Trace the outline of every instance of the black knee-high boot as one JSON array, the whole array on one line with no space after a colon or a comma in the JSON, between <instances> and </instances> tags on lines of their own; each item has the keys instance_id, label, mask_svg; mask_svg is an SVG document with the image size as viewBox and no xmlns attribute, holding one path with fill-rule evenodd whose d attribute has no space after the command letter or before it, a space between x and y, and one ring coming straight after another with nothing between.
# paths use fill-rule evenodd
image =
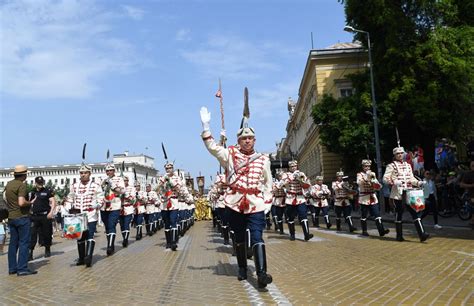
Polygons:
<instances>
[{"instance_id":1,"label":"black knee-high boot","mask_svg":"<svg viewBox=\"0 0 474 306\"><path fill-rule=\"evenodd\" d=\"M416 229L421 243L427 240L429 236L424 230L424 228L421 222L421 219L419 218L417 218L414 222Z\"/></svg>"},{"instance_id":2,"label":"black knee-high boot","mask_svg":"<svg viewBox=\"0 0 474 306\"><path fill-rule=\"evenodd\" d=\"M294 221L290 221L292 222L288 222L288 224L290 235L290 240L293 241L295 240L295 226Z\"/></svg>"},{"instance_id":3,"label":"black knee-high boot","mask_svg":"<svg viewBox=\"0 0 474 306\"><path fill-rule=\"evenodd\" d=\"M237 260L239 269L238 275L238 279L239 281L247 279L247 247L245 242L241 242L243 243L237 243L235 244Z\"/></svg>"},{"instance_id":4,"label":"black knee-high boot","mask_svg":"<svg viewBox=\"0 0 474 306\"><path fill-rule=\"evenodd\" d=\"M301 222L302 229L304 234L304 238L306 242L307 241L311 239L314 235L309 232L309 226L308 221L307 219L303 219Z\"/></svg>"},{"instance_id":5,"label":"black knee-high boot","mask_svg":"<svg viewBox=\"0 0 474 306\"><path fill-rule=\"evenodd\" d=\"M122 246L124 247L128 247L128 242L130 231L128 230L122 232L123 238Z\"/></svg>"},{"instance_id":6,"label":"black knee-high boot","mask_svg":"<svg viewBox=\"0 0 474 306\"><path fill-rule=\"evenodd\" d=\"M169 229L165 229L166 246L166 249L170 249L171 247L171 230Z\"/></svg>"},{"instance_id":7,"label":"black knee-high boot","mask_svg":"<svg viewBox=\"0 0 474 306\"><path fill-rule=\"evenodd\" d=\"M402 228L402 224L401 220L400 222L395 221L396 231L396 240L402 242L400 241L404 241Z\"/></svg>"},{"instance_id":8,"label":"black knee-high boot","mask_svg":"<svg viewBox=\"0 0 474 306\"><path fill-rule=\"evenodd\" d=\"M223 226L222 228L224 239L224 245L229 245L229 227L227 226Z\"/></svg>"},{"instance_id":9,"label":"black knee-high boot","mask_svg":"<svg viewBox=\"0 0 474 306\"><path fill-rule=\"evenodd\" d=\"M346 217L346 221L349 227L349 230L351 233L357 230L353 225L352 219L351 216L347 216L349 217Z\"/></svg>"},{"instance_id":10,"label":"black knee-high boot","mask_svg":"<svg viewBox=\"0 0 474 306\"><path fill-rule=\"evenodd\" d=\"M264 243L258 243L253 246L253 247L255 266L257 275L258 285L259 288L265 288L268 284L272 283L272 277L269 273L268 275L267 273L266 252Z\"/></svg>"},{"instance_id":11,"label":"black knee-high boot","mask_svg":"<svg viewBox=\"0 0 474 306\"><path fill-rule=\"evenodd\" d=\"M273 216L274 229L276 233L278 230L278 218L277 216Z\"/></svg>"},{"instance_id":12,"label":"black knee-high boot","mask_svg":"<svg viewBox=\"0 0 474 306\"><path fill-rule=\"evenodd\" d=\"M137 240L141 240L142 238L142 225L137 225L136 241Z\"/></svg>"},{"instance_id":13,"label":"black knee-high boot","mask_svg":"<svg viewBox=\"0 0 474 306\"><path fill-rule=\"evenodd\" d=\"M381 217L377 217L379 218L376 218L375 222L380 236L382 237L389 233L390 231L389 229L385 229L381 219Z\"/></svg>"},{"instance_id":14,"label":"black knee-high boot","mask_svg":"<svg viewBox=\"0 0 474 306\"><path fill-rule=\"evenodd\" d=\"M312 218L313 226L315 227L319 227L319 216L315 216L317 215L314 213L312 214Z\"/></svg>"},{"instance_id":15,"label":"black knee-high boot","mask_svg":"<svg viewBox=\"0 0 474 306\"><path fill-rule=\"evenodd\" d=\"M113 255L114 253L115 247L114 249L115 237L115 233L109 233L111 234L107 234L107 252L106 250L107 256Z\"/></svg>"},{"instance_id":16,"label":"black knee-high boot","mask_svg":"<svg viewBox=\"0 0 474 306\"><path fill-rule=\"evenodd\" d=\"M329 220L329 216L327 215L324 216L324 217L327 229L330 229L332 225Z\"/></svg>"},{"instance_id":17,"label":"black knee-high boot","mask_svg":"<svg viewBox=\"0 0 474 306\"><path fill-rule=\"evenodd\" d=\"M84 261L86 265L86 267L91 267L93 258L94 249L95 245L95 241L92 239L91 239L87 241L86 254Z\"/></svg>"},{"instance_id":18,"label":"black knee-high boot","mask_svg":"<svg viewBox=\"0 0 474 306\"><path fill-rule=\"evenodd\" d=\"M279 233L280 235L284 234L283 220L279 220L278 223Z\"/></svg>"},{"instance_id":19,"label":"black knee-high boot","mask_svg":"<svg viewBox=\"0 0 474 306\"><path fill-rule=\"evenodd\" d=\"M177 245L179 237L178 230L177 228L173 228L172 230L171 228L171 249L172 251L176 251L177 247Z\"/></svg>"},{"instance_id":20,"label":"black knee-high boot","mask_svg":"<svg viewBox=\"0 0 474 306\"><path fill-rule=\"evenodd\" d=\"M337 231L341 231L341 220L340 218L336 218L336 227Z\"/></svg>"},{"instance_id":21,"label":"black knee-high boot","mask_svg":"<svg viewBox=\"0 0 474 306\"><path fill-rule=\"evenodd\" d=\"M367 231L367 220L361 218L360 221L361 222L362 234L364 236L369 236L368 232Z\"/></svg>"},{"instance_id":22,"label":"black knee-high boot","mask_svg":"<svg viewBox=\"0 0 474 306\"><path fill-rule=\"evenodd\" d=\"M85 264L84 260L86 255L86 241L84 240L78 240L77 242L77 246L79 257L77 261L76 262L76 266L84 265Z\"/></svg>"}]
</instances>

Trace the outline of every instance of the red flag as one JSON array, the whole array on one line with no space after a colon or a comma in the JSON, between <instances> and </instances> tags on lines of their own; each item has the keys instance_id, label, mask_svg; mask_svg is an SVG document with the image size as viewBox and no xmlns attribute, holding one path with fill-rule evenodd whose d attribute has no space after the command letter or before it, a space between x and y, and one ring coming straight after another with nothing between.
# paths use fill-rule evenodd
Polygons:
<instances>
[{"instance_id":1,"label":"red flag","mask_svg":"<svg viewBox=\"0 0 474 306\"><path fill-rule=\"evenodd\" d=\"M218 90L215 95L217 98L222 98L222 95L221 90Z\"/></svg>"}]
</instances>

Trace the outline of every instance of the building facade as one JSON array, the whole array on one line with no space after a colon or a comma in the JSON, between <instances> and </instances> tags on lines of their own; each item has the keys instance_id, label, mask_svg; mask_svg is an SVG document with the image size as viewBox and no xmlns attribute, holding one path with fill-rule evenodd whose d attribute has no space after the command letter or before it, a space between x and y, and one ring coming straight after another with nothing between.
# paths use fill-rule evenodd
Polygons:
<instances>
[{"instance_id":1,"label":"building facade","mask_svg":"<svg viewBox=\"0 0 474 306\"><path fill-rule=\"evenodd\" d=\"M159 171L154 168L154 158L143 154L137 155L130 155L126 152L121 154L115 154L113 157L113 162L116 168L116 175L124 175L128 177L132 186L135 182L134 173L134 168L138 179L143 188L147 183L155 183L159 175ZM66 164L64 165L36 166L28 167L29 172L26 182L30 184L34 184L34 178L38 176L43 176L46 182L50 182L57 187L62 188L69 182L71 184L79 180L79 168L81 164ZM91 176L92 180L99 182L103 180L106 176L105 171L106 162L89 164L92 168L92 172ZM0 191L2 191L7 182L13 179L13 168L2 168L0 171Z\"/></svg>"},{"instance_id":2,"label":"building facade","mask_svg":"<svg viewBox=\"0 0 474 306\"><path fill-rule=\"evenodd\" d=\"M321 144L319 134L320 127L315 124L312 117L312 109L315 104L320 102L324 94L329 94L336 98L352 95L353 91L352 85L347 75L367 68L367 51L358 43L339 43L324 49L310 51L298 93L298 98L295 103L290 97L288 104L289 117L286 129L287 134L278 146L277 157L298 159L300 170L306 173L308 177L313 181L317 175L323 175L326 182L334 179L336 171L341 167L341 159L337 154L330 152Z\"/></svg>"}]
</instances>

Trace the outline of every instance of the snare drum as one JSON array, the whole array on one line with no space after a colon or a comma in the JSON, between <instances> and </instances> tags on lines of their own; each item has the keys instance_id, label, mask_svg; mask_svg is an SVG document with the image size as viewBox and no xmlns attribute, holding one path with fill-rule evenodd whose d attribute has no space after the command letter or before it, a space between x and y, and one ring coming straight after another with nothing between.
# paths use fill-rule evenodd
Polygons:
<instances>
[{"instance_id":1,"label":"snare drum","mask_svg":"<svg viewBox=\"0 0 474 306\"><path fill-rule=\"evenodd\" d=\"M86 229L87 231L87 224L88 222L87 217L87 213L81 213L79 214L69 214L64 216L64 226L63 230L64 234L64 237L68 239L81 239L82 235L82 234Z\"/></svg>"},{"instance_id":2,"label":"snare drum","mask_svg":"<svg viewBox=\"0 0 474 306\"><path fill-rule=\"evenodd\" d=\"M424 193L422 189L410 189L406 191L405 198L407 206L408 205L417 212L424 210L425 208Z\"/></svg>"}]
</instances>

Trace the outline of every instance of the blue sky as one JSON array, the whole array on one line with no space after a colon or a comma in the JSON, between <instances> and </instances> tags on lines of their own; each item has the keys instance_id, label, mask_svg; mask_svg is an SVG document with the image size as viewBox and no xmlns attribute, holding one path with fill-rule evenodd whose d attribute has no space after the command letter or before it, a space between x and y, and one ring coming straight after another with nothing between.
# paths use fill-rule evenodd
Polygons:
<instances>
[{"instance_id":1,"label":"blue sky","mask_svg":"<svg viewBox=\"0 0 474 306\"><path fill-rule=\"evenodd\" d=\"M352 41L352 35L343 31L345 20L342 5L335 0L249 1L212 0L100 1L74 1L74 0L0 1L1 18L0 133L0 167L10 167L20 163L28 165L48 165L80 162L82 143L88 142L87 159L90 163L104 161L107 149L114 153L145 153L155 158L155 167L161 171L164 162L160 143L165 142L170 160L174 159L178 167L188 169L192 175L204 174L208 178L218 170L217 162L206 150L200 138L201 126L199 116L200 106L207 106L212 115L211 127L215 136L220 132L219 100L214 97L221 77L225 114L225 123L230 145L235 142L235 135L241 119L244 86L249 87L250 123L257 132L257 151L274 152L276 141L284 137L288 117L287 100L291 95L295 101L311 43L310 33L313 32L315 49L324 48L334 43Z\"/></svg>"}]
</instances>

